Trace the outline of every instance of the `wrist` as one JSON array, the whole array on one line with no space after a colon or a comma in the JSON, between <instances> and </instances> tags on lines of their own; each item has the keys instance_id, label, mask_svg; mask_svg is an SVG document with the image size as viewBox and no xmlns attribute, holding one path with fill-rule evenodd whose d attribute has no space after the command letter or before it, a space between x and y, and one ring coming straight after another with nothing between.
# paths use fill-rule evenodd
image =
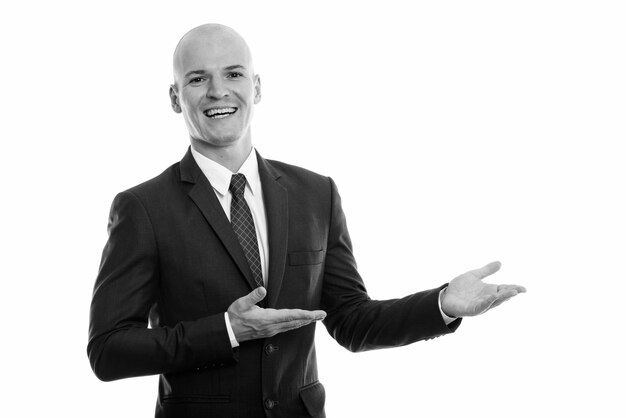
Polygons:
<instances>
[{"instance_id":1,"label":"wrist","mask_svg":"<svg viewBox=\"0 0 626 418\"><path fill-rule=\"evenodd\" d=\"M231 324L230 319L228 312L225 312L225 321L228 335L231 345L232 348L235 348L239 346L239 342L238 342Z\"/></svg>"},{"instance_id":2,"label":"wrist","mask_svg":"<svg viewBox=\"0 0 626 418\"><path fill-rule=\"evenodd\" d=\"M444 309L445 305L445 303L446 293L448 288L446 285L446 287L442 289L439 293L438 304L440 312L443 318L446 323L447 324L457 319L457 317L453 315L451 315Z\"/></svg>"}]
</instances>

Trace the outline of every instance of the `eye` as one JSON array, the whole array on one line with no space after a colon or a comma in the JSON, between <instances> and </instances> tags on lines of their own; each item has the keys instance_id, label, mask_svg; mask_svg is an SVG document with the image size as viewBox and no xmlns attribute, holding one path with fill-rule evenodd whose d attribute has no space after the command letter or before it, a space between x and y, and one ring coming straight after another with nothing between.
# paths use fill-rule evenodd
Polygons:
<instances>
[{"instance_id":1,"label":"eye","mask_svg":"<svg viewBox=\"0 0 626 418\"><path fill-rule=\"evenodd\" d=\"M190 79L189 83L193 84L197 84L202 82L206 79L203 77L197 77Z\"/></svg>"},{"instance_id":2,"label":"eye","mask_svg":"<svg viewBox=\"0 0 626 418\"><path fill-rule=\"evenodd\" d=\"M227 74L227 78L239 78L243 77L243 74L239 72L228 72Z\"/></svg>"}]
</instances>

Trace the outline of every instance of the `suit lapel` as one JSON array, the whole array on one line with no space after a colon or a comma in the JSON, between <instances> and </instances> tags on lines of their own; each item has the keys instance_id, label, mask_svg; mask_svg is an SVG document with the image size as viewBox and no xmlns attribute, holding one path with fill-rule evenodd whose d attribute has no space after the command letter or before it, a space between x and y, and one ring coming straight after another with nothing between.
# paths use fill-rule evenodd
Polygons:
<instances>
[{"instance_id":1,"label":"suit lapel","mask_svg":"<svg viewBox=\"0 0 626 418\"><path fill-rule=\"evenodd\" d=\"M180 164L180 175L181 181L194 184L188 194L191 199L199 209L206 220L210 225L225 247L244 276L249 285L251 290L256 287L248 262L228 219L213 190L211 185L198 166L189 149Z\"/></svg>"},{"instance_id":2,"label":"suit lapel","mask_svg":"<svg viewBox=\"0 0 626 418\"><path fill-rule=\"evenodd\" d=\"M257 153L259 172L262 185L264 202L268 224L269 258L269 268L267 306L272 308L275 307L282 284L285 267L288 237L288 196L287 191L278 181L281 174Z\"/></svg>"}]
</instances>

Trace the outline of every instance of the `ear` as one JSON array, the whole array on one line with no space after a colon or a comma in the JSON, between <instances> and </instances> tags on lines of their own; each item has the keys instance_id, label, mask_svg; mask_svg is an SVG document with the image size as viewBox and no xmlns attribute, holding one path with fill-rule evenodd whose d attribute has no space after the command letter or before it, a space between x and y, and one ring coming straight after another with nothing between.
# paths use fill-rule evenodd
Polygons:
<instances>
[{"instance_id":1,"label":"ear","mask_svg":"<svg viewBox=\"0 0 626 418\"><path fill-rule=\"evenodd\" d=\"M255 104L259 103L261 99L261 82L260 77L259 75L255 75L254 80L254 88L255 92L254 101Z\"/></svg>"},{"instance_id":2,"label":"ear","mask_svg":"<svg viewBox=\"0 0 626 418\"><path fill-rule=\"evenodd\" d=\"M182 111L178 99L178 97L176 85L172 84L170 87L169 92L171 103L172 108L175 113L181 113Z\"/></svg>"}]
</instances>

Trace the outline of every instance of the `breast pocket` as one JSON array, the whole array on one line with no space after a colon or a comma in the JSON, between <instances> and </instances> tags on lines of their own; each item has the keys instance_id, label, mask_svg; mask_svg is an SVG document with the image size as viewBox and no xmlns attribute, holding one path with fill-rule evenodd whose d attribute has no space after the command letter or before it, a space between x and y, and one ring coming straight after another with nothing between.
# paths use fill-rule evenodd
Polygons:
<instances>
[{"instance_id":1,"label":"breast pocket","mask_svg":"<svg viewBox=\"0 0 626 418\"><path fill-rule=\"evenodd\" d=\"M304 265L310 265L321 264L324 260L325 254L325 250L320 250L316 251L307 251L295 252L289 253L289 265L293 266Z\"/></svg>"},{"instance_id":2,"label":"breast pocket","mask_svg":"<svg viewBox=\"0 0 626 418\"><path fill-rule=\"evenodd\" d=\"M319 250L317 251L304 251L292 252L288 254L288 263L283 280L280 294L285 297L282 307L291 308L307 309L309 310L318 309L320 300L323 281L323 269L325 257L325 250Z\"/></svg>"}]
</instances>

